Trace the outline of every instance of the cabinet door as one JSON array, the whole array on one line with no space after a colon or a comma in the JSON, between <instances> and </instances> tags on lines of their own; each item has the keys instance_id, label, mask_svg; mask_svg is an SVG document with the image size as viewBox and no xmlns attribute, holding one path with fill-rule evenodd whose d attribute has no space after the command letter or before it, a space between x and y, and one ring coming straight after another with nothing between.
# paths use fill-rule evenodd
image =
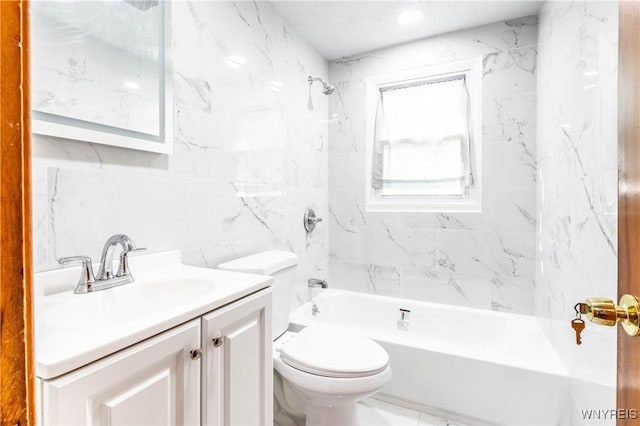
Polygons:
<instances>
[{"instance_id":1,"label":"cabinet door","mask_svg":"<svg viewBox=\"0 0 640 426\"><path fill-rule=\"evenodd\" d=\"M273 388L271 318L271 288L254 294L204 316L203 321L203 366L204 370L202 388L203 425L265 425L273 423Z\"/></svg>"},{"instance_id":2,"label":"cabinet door","mask_svg":"<svg viewBox=\"0 0 640 426\"><path fill-rule=\"evenodd\" d=\"M194 425L200 423L200 359L192 360L190 351L199 346L201 336L200 319L196 319L53 380L42 381L43 424L75 425Z\"/></svg>"}]
</instances>

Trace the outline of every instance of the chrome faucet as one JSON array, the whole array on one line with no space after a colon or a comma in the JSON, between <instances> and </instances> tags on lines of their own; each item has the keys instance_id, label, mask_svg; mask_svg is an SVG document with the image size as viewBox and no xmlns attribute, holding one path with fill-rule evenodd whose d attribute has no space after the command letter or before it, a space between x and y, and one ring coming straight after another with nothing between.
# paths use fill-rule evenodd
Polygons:
<instances>
[{"instance_id":1,"label":"chrome faucet","mask_svg":"<svg viewBox=\"0 0 640 426\"><path fill-rule=\"evenodd\" d=\"M316 278L309 278L308 281L308 287L313 288L320 288L324 289L328 288L328 284L326 280L324 280Z\"/></svg>"},{"instance_id":2,"label":"chrome faucet","mask_svg":"<svg viewBox=\"0 0 640 426\"><path fill-rule=\"evenodd\" d=\"M128 264L128 258L131 253L147 250L144 248L137 248L134 243L127 235L121 234L117 234L110 237L105 244L102 252L100 266L97 276L94 276L91 258L87 256L78 256L66 257L58 259L59 264L64 264L76 261L82 262L82 271L74 293L81 294L102 290L133 282L134 280ZM113 257L115 249L118 245L122 248L120 256L118 269L114 276L113 269Z\"/></svg>"},{"instance_id":3,"label":"chrome faucet","mask_svg":"<svg viewBox=\"0 0 640 426\"><path fill-rule=\"evenodd\" d=\"M113 272L112 268L114 251L116 246L120 245L122 249L120 256L120 264L116 276L122 277L120 276L130 275L128 265L127 257L129 252L145 249L137 249L133 241L126 234L117 234L110 237L105 244L102 251L99 271L96 277L97 280L105 280L113 278Z\"/></svg>"}]
</instances>

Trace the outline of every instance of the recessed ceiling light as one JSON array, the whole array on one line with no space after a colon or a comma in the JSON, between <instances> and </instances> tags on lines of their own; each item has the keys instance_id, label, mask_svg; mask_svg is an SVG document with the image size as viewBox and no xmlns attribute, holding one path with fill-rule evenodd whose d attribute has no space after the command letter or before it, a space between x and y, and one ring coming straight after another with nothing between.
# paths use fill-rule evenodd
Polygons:
<instances>
[{"instance_id":1,"label":"recessed ceiling light","mask_svg":"<svg viewBox=\"0 0 640 426\"><path fill-rule=\"evenodd\" d=\"M423 12L418 9L410 9L402 12L398 15L397 19L400 24L404 25L408 25L416 23L422 20L423 16Z\"/></svg>"}]
</instances>

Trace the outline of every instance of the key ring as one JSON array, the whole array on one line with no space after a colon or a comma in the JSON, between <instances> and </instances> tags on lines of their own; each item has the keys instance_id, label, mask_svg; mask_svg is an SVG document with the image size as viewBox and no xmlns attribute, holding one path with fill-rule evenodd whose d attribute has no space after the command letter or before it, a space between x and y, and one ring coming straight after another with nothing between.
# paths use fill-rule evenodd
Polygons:
<instances>
[{"instance_id":1,"label":"key ring","mask_svg":"<svg viewBox=\"0 0 640 426\"><path fill-rule=\"evenodd\" d=\"M576 313L576 319L581 319L581 313L578 307L580 306L580 303L576 303L574 306L574 309Z\"/></svg>"}]
</instances>

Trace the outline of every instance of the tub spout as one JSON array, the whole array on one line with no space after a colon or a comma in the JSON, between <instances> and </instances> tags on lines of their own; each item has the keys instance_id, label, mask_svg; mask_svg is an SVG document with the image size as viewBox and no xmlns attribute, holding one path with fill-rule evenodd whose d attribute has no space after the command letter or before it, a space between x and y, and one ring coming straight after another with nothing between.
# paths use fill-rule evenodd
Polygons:
<instances>
[{"instance_id":1,"label":"tub spout","mask_svg":"<svg viewBox=\"0 0 640 426\"><path fill-rule=\"evenodd\" d=\"M324 289L328 288L328 284L326 280L324 280L316 278L309 278L308 281L308 287L313 288L320 288Z\"/></svg>"}]
</instances>

